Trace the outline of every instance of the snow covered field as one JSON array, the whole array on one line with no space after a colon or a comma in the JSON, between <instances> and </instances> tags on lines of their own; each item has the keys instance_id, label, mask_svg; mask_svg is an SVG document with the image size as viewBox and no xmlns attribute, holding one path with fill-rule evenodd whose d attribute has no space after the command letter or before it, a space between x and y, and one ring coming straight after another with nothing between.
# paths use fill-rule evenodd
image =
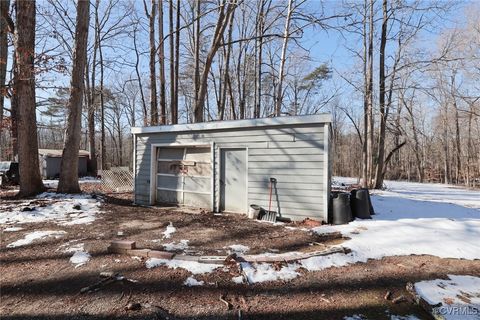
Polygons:
<instances>
[{"instance_id":1,"label":"snow covered field","mask_svg":"<svg viewBox=\"0 0 480 320\"><path fill-rule=\"evenodd\" d=\"M51 221L61 225L71 225L92 223L95 219L96 214L100 213L101 200L86 194L78 194L74 195L60 194L50 192L46 192L39 195L34 199L11 203L7 202L0 204L0 225L4 224L29 223L37 223Z\"/></svg>"},{"instance_id":2,"label":"snow covered field","mask_svg":"<svg viewBox=\"0 0 480 320\"><path fill-rule=\"evenodd\" d=\"M480 259L480 251L478 241L480 237L480 192L465 189L442 184L426 184L390 181L386 181L387 190L383 191L375 191L371 197L376 214L371 220L363 220L357 219L347 225L318 227L313 230L319 234L338 232L351 239L342 244L353 251L349 255L337 254L326 257L314 257L300 262L304 267L310 270L319 270L333 266L340 266L357 262L365 262L369 259L379 259L386 256L411 255L432 255L444 258ZM356 183L356 179L336 177L334 182L347 184Z\"/></svg>"},{"instance_id":3,"label":"snow covered field","mask_svg":"<svg viewBox=\"0 0 480 320\"><path fill-rule=\"evenodd\" d=\"M432 255L442 258L473 259L480 259L480 192L442 184L426 184L390 181L386 181L387 191L375 191L371 197L376 214L371 220L364 220L358 219L346 225L317 227L312 230L319 234L338 232L351 239L344 242L342 246L351 250L348 254L339 253L325 256L312 257L287 266L278 271L267 264L261 264L252 266L247 264L243 266L250 283L259 282L292 279L299 275L296 271L301 267L311 271L316 271L331 267L339 267L358 262L365 262L369 259L380 259L387 256L416 255ZM350 184L358 182L353 178L335 178L334 183L339 184Z\"/></svg>"}]
</instances>

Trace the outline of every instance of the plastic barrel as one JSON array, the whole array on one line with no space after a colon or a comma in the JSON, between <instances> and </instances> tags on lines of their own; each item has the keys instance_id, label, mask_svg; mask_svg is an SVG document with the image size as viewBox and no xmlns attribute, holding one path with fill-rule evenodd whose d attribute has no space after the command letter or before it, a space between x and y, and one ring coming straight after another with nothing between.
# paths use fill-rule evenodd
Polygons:
<instances>
[{"instance_id":1,"label":"plastic barrel","mask_svg":"<svg viewBox=\"0 0 480 320\"><path fill-rule=\"evenodd\" d=\"M351 193L351 207L354 217L357 217L361 219L369 219L371 218L370 213L370 206L368 198L369 198L368 190L364 189L360 189L358 190L352 190Z\"/></svg>"},{"instance_id":2,"label":"plastic barrel","mask_svg":"<svg viewBox=\"0 0 480 320\"><path fill-rule=\"evenodd\" d=\"M374 209L372 203L370 194L368 189L367 188L363 188L359 190L366 190L367 194L368 194L368 198L369 206L370 215L375 215Z\"/></svg>"},{"instance_id":3,"label":"plastic barrel","mask_svg":"<svg viewBox=\"0 0 480 320\"><path fill-rule=\"evenodd\" d=\"M350 206L350 193L340 192L342 193L336 193L332 194L332 222L334 225L345 224L352 220L352 214Z\"/></svg>"}]
</instances>

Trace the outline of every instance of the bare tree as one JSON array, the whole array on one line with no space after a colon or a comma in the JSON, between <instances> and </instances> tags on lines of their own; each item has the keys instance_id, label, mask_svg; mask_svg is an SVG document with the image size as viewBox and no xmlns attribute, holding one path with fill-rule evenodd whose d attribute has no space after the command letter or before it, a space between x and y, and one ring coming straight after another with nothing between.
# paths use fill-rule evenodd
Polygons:
<instances>
[{"instance_id":1,"label":"bare tree","mask_svg":"<svg viewBox=\"0 0 480 320\"><path fill-rule=\"evenodd\" d=\"M34 71L35 35L35 1L16 1L16 8L15 49L15 71L14 80L15 92L14 94L17 100L18 132L18 153L20 180L20 190L19 194L22 196L30 196L41 192L44 188L40 174L39 167L36 115L35 100L35 78Z\"/></svg>"},{"instance_id":2,"label":"bare tree","mask_svg":"<svg viewBox=\"0 0 480 320\"><path fill-rule=\"evenodd\" d=\"M283 85L285 68L286 58L286 53L288 41L290 34L290 25L292 14L294 9L293 4L294 0L289 0L288 5L285 23L284 33L281 54L279 70L278 81L275 97L275 116L281 116L281 110L283 98Z\"/></svg>"},{"instance_id":3,"label":"bare tree","mask_svg":"<svg viewBox=\"0 0 480 320\"><path fill-rule=\"evenodd\" d=\"M198 96L194 108L194 122L204 122L204 117L205 101L207 90L207 84L211 66L214 58L221 44L225 30L233 16L233 13L237 5L236 1L227 2L223 0L219 8L219 14L214 33L212 43L208 52L203 70L200 79Z\"/></svg>"},{"instance_id":4,"label":"bare tree","mask_svg":"<svg viewBox=\"0 0 480 320\"><path fill-rule=\"evenodd\" d=\"M158 20L159 36L158 34L159 42L158 52L159 64L159 91L160 102L159 100L160 108L160 124L167 124L166 111L166 93L165 64L164 41L164 29L163 25L164 21L163 16L163 0L159 0L158 5Z\"/></svg>"},{"instance_id":5,"label":"bare tree","mask_svg":"<svg viewBox=\"0 0 480 320\"><path fill-rule=\"evenodd\" d=\"M66 193L75 193L80 192L78 181L78 156L80 140L81 120L81 116L83 100L84 82L84 75L86 62L89 19L89 8L90 4L88 0L80 0L77 5L77 10L75 34L75 45L73 55L73 65L70 89L70 97L68 103L68 113L67 126L61 164L60 177L57 192Z\"/></svg>"},{"instance_id":6,"label":"bare tree","mask_svg":"<svg viewBox=\"0 0 480 320\"><path fill-rule=\"evenodd\" d=\"M169 0L169 42L170 68L169 72L170 76L170 104L171 124L178 124L178 110L175 106L175 102L174 100L176 87L175 89L175 59L174 32L175 34L174 27L174 7L173 0Z\"/></svg>"},{"instance_id":7,"label":"bare tree","mask_svg":"<svg viewBox=\"0 0 480 320\"><path fill-rule=\"evenodd\" d=\"M3 131L2 122L3 124L4 106L4 100L6 93L6 87L5 85L7 69L8 53L8 25L6 17L8 18L8 12L10 4L10 0L6 0L4 1L0 1L0 11L3 13L0 17L0 139L2 138ZM0 140L0 154L1 152L2 145Z\"/></svg>"},{"instance_id":8,"label":"bare tree","mask_svg":"<svg viewBox=\"0 0 480 320\"><path fill-rule=\"evenodd\" d=\"M158 125L158 107L156 87L156 76L155 59L156 55L155 32L155 26L156 4L156 0L151 0L150 13L148 10L147 5L145 0L143 0L145 12L149 20L149 29L150 51L150 59L149 63L150 79L150 125Z\"/></svg>"}]
</instances>

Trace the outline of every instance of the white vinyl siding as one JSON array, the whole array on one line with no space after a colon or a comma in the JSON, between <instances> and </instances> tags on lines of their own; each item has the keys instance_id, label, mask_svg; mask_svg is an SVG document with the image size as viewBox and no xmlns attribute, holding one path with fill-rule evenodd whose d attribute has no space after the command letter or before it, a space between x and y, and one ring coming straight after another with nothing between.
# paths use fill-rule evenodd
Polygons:
<instances>
[{"instance_id":1,"label":"white vinyl siding","mask_svg":"<svg viewBox=\"0 0 480 320\"><path fill-rule=\"evenodd\" d=\"M195 189L188 189L185 185L184 190L192 190L200 192L186 196L201 198L194 201L205 201L212 202L207 190L213 180L213 203L210 208L218 211L220 192L218 184L220 148L248 148L248 204L257 204L268 209L269 191L269 180L271 176L277 179L277 188L272 198L272 210L279 211L281 215L296 220L301 220L307 217L327 221L326 202L328 189L326 182L329 171L328 167L331 160L325 153L324 146L327 141L324 133L329 130L329 125L321 122L304 124L300 123L278 125L269 127L258 127L238 128L185 132L136 133L137 145L135 176L136 174L136 201L140 204L149 204L149 198L151 146L172 144L189 145L199 144L203 145L214 144L213 154L200 152L206 164L213 161L213 170L209 176L212 180L204 181L193 180L187 184ZM196 161L197 155L190 154L181 160Z\"/></svg>"}]
</instances>

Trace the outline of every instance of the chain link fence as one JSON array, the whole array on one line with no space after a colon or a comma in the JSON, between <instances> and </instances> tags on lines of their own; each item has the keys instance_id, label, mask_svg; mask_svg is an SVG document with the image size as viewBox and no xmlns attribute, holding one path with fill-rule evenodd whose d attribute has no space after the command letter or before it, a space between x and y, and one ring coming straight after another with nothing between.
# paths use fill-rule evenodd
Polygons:
<instances>
[{"instance_id":1,"label":"chain link fence","mask_svg":"<svg viewBox=\"0 0 480 320\"><path fill-rule=\"evenodd\" d=\"M133 172L127 167L113 167L108 170L99 170L99 174L101 175L102 187L106 190L110 190L114 192L133 192L134 185Z\"/></svg>"}]
</instances>

